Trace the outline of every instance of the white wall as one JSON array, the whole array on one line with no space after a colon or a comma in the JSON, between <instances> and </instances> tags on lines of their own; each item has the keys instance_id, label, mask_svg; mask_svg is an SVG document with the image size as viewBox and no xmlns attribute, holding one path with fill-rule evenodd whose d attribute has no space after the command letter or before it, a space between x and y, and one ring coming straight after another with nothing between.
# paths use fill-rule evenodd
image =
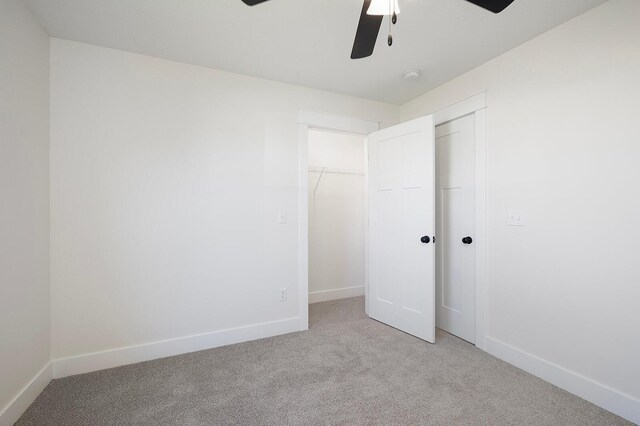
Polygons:
<instances>
[{"instance_id":1,"label":"white wall","mask_svg":"<svg viewBox=\"0 0 640 426\"><path fill-rule=\"evenodd\" d=\"M310 303L328 300L364 295L365 265L364 261L365 213L365 156L363 136L319 131L309 131L309 281Z\"/></svg>"},{"instance_id":2,"label":"white wall","mask_svg":"<svg viewBox=\"0 0 640 426\"><path fill-rule=\"evenodd\" d=\"M48 363L50 358L49 240L49 38L20 0L0 0L0 406L0 424L11 423L16 420L24 401L8 406Z\"/></svg>"},{"instance_id":3,"label":"white wall","mask_svg":"<svg viewBox=\"0 0 640 426\"><path fill-rule=\"evenodd\" d=\"M399 107L88 45L55 39L52 43L51 208L53 358L62 358L261 323L298 318L297 271L298 139L297 108L303 108L368 118L390 125L399 119ZM288 212L287 225L278 225L278 211ZM280 302L280 288L288 288L288 302ZM66 373L77 371L73 365Z\"/></svg>"},{"instance_id":4,"label":"white wall","mask_svg":"<svg viewBox=\"0 0 640 426\"><path fill-rule=\"evenodd\" d=\"M487 321L491 347L511 350L502 343L604 386L626 395L626 414L635 406L635 421L640 421L640 308L640 228L637 223L640 216L640 166L640 0L613 0L557 28L402 106L403 121L426 114L485 90L487 94L487 224L488 274ZM510 207L526 211L526 227L507 227L507 212Z\"/></svg>"}]
</instances>

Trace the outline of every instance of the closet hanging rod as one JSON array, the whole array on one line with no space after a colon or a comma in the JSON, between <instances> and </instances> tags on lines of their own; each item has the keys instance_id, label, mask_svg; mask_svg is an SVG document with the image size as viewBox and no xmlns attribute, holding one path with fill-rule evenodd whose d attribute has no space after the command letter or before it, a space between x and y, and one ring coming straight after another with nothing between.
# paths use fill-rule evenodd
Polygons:
<instances>
[{"instance_id":1,"label":"closet hanging rod","mask_svg":"<svg viewBox=\"0 0 640 426\"><path fill-rule=\"evenodd\" d=\"M333 168L324 167L309 167L308 171L318 173L324 172L326 174L330 173L333 174L357 175L364 176L364 172L358 170Z\"/></svg>"}]
</instances>

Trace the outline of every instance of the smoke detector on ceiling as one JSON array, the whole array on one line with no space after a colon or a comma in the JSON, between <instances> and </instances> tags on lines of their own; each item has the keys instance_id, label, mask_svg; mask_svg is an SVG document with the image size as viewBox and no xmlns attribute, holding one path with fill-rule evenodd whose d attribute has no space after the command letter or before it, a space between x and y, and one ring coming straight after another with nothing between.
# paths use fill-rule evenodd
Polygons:
<instances>
[{"instance_id":1,"label":"smoke detector on ceiling","mask_svg":"<svg viewBox=\"0 0 640 426\"><path fill-rule=\"evenodd\" d=\"M421 72L418 70L409 70L404 73L403 78L406 81L416 81L420 79L421 77Z\"/></svg>"}]
</instances>

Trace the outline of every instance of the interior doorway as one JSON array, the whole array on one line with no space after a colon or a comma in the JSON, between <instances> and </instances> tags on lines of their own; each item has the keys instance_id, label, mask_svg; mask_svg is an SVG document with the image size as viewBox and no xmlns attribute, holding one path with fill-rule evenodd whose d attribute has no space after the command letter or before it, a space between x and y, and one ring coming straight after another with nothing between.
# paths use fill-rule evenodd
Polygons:
<instances>
[{"instance_id":1,"label":"interior doorway","mask_svg":"<svg viewBox=\"0 0 640 426\"><path fill-rule=\"evenodd\" d=\"M308 187L309 295L309 304L365 295L365 225L366 221L365 200L365 139L364 135L341 133L331 131L310 129L308 133Z\"/></svg>"},{"instance_id":2,"label":"interior doorway","mask_svg":"<svg viewBox=\"0 0 640 426\"><path fill-rule=\"evenodd\" d=\"M398 268L413 273L424 265L426 256L436 265L436 250L442 230L437 228L435 219L436 203L435 137L436 127L443 133L439 136L456 138L458 131L445 131L448 126L455 126L458 119L469 116L474 125L465 133L473 134L473 165L469 167L475 177L472 184L473 200L473 229L469 228L460 242L466 246L473 246L473 256L466 258L466 263L473 264L468 273L474 276L475 290L475 312L472 306L466 310L468 318L475 316L475 334L452 331L486 351L484 316L486 245L485 215L485 142L486 96L483 92L426 116L379 131L379 123L351 117L304 110L298 112L299 134L299 186L300 191L298 215L299 235L298 255L299 267L299 285L298 289L300 330L307 330L309 326L309 277L310 195L318 181L309 178L309 134L317 130L357 135L367 140L365 147L365 206L364 261L365 265L364 288L366 298L365 311L372 318L380 320L431 342L435 341L410 330L398 315L389 317L387 322L380 318L380 309L373 309L371 301L377 298L383 308L391 300L379 291L380 273L393 272L390 277L399 278ZM435 267L431 267L423 280L414 281L425 284L424 288L416 286L402 289L392 286L385 286L400 302L393 305L414 313L412 325L418 325L435 333L437 305ZM380 222L372 211L375 206L401 206L415 200L409 195L418 193L417 188L432 188L428 203L421 209L411 208L402 210L411 213L389 223L403 222L402 226L388 229L401 229L400 240L407 239L405 245L416 252L415 256L402 256L402 264L393 261L393 252L388 244L380 244L380 231L394 241L394 236L380 228ZM396 186L404 194L402 203L383 202L373 195L377 192L391 192ZM432 213L433 221L426 220L421 212L426 209ZM423 255L419 255L415 245L422 247ZM408 300L422 303L421 308L415 303L403 303ZM467 297L467 304L473 304L473 297ZM423 184L417 185L415 179L424 179ZM388 264L389 268L380 268L381 263ZM415 133L422 133L422 137L414 138ZM440 298L449 289L441 290ZM320 175L322 170L311 170ZM437 324L446 330L448 326ZM419 321L427 321L426 326ZM406 225L415 222L415 226Z\"/></svg>"},{"instance_id":3,"label":"interior doorway","mask_svg":"<svg viewBox=\"0 0 640 426\"><path fill-rule=\"evenodd\" d=\"M314 188L309 188L309 141L310 133L316 131L330 132L339 134L356 135L362 138L365 154L362 159L365 165L364 179L365 183L367 179L366 148L364 144L367 135L380 129L380 122L359 118L323 112L300 109L298 113L298 162L299 166L298 183L299 192L298 203L298 296L299 330L307 330L309 326L309 230L309 197ZM367 271L368 259L367 236L365 232L364 253L365 275L364 280L365 286L364 290L366 298L368 291L367 281L368 283ZM365 214L364 222L365 230L368 225L368 219ZM368 313L368 308L365 303L365 313Z\"/></svg>"}]
</instances>

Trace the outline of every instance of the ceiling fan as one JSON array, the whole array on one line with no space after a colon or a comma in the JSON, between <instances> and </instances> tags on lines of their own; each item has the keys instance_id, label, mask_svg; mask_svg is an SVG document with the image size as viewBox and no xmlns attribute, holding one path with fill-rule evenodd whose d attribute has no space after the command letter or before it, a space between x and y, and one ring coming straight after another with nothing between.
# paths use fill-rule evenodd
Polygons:
<instances>
[{"instance_id":1,"label":"ceiling fan","mask_svg":"<svg viewBox=\"0 0 640 426\"><path fill-rule=\"evenodd\" d=\"M397 21L397 13L399 13L398 0L364 0L351 55L351 59L358 59L370 56L373 52L382 21L385 14L391 16L391 23L395 24ZM466 0L469 2L495 13L500 13L510 5L514 0ZM269 0L241 0L251 7ZM393 41L392 36L390 31L388 38L388 44L391 45Z\"/></svg>"},{"instance_id":2,"label":"ceiling fan","mask_svg":"<svg viewBox=\"0 0 640 426\"><path fill-rule=\"evenodd\" d=\"M360 19L356 33L356 37L353 43L353 49L351 52L351 59L356 59L365 58L371 55L376 44L376 40L382 24L382 18L386 15L391 15L391 23L395 24L397 20L397 13L401 12L398 6L398 0L364 0L360 14ZM515 0L466 0L469 2L495 13L500 13ZM242 0L247 5L254 6L269 0ZM394 41L389 30L389 36L387 41L390 47Z\"/></svg>"}]
</instances>

